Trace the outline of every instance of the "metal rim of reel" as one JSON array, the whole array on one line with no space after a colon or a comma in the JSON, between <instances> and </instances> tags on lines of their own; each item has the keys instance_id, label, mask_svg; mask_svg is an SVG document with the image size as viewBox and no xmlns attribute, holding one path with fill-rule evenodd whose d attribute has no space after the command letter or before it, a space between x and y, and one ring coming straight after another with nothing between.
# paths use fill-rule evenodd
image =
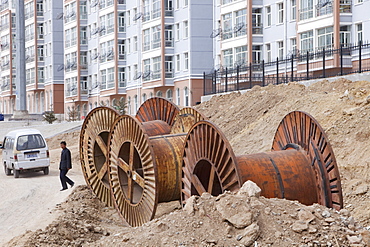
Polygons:
<instances>
[{"instance_id":1,"label":"metal rim of reel","mask_svg":"<svg viewBox=\"0 0 370 247\"><path fill-rule=\"evenodd\" d=\"M324 130L317 121L317 120L307 113L302 111L293 111L285 116L280 123L275 133L272 146L272 151L284 150L289 144L294 143L300 146L306 153L308 159L315 172L319 203L328 207L332 207L338 210L343 207L343 198L341 184L340 175L334 153L328 138Z\"/></svg>"},{"instance_id":2,"label":"metal rim of reel","mask_svg":"<svg viewBox=\"0 0 370 247\"><path fill-rule=\"evenodd\" d=\"M139 226L153 218L155 213L158 200L157 191L157 182L155 176L156 172L155 160L152 156L152 148L149 144L147 135L141 127L140 122L136 119L127 115L122 115L114 122L109 139L110 144L109 158L110 162L109 169L109 181L114 204L121 217L132 226Z\"/></svg>"},{"instance_id":3,"label":"metal rim of reel","mask_svg":"<svg viewBox=\"0 0 370 247\"><path fill-rule=\"evenodd\" d=\"M141 122L146 122L154 120L161 120L167 123L171 126L172 126L175 117L178 113L180 111L179 107L172 102L163 98L159 97L154 97L147 100L141 105L137 111L136 118Z\"/></svg>"},{"instance_id":4,"label":"metal rim of reel","mask_svg":"<svg viewBox=\"0 0 370 247\"><path fill-rule=\"evenodd\" d=\"M185 141L183 154L182 173L182 181L181 198L183 205L189 197L195 194L201 195L202 193L207 192L213 195L217 195L224 192L225 190L234 191L238 190L242 184L236 164L236 158L231 146L225 136L219 128L209 121L203 120L195 124L189 131Z\"/></svg>"},{"instance_id":5,"label":"metal rim of reel","mask_svg":"<svg viewBox=\"0 0 370 247\"><path fill-rule=\"evenodd\" d=\"M111 108L107 107L97 107L90 111L86 117L81 128L80 137L80 159L82 170L86 183L102 202L106 203L109 207L113 207L113 203L110 191L109 180L107 173L108 167L108 158L109 144L108 140L111 129L114 122L119 116L119 113Z\"/></svg>"},{"instance_id":6,"label":"metal rim of reel","mask_svg":"<svg viewBox=\"0 0 370 247\"><path fill-rule=\"evenodd\" d=\"M171 129L171 134L186 133L188 133L192 126L196 123L200 121L208 119L204 116L204 115L195 109L191 107L183 107L178 113L175 117Z\"/></svg>"},{"instance_id":7,"label":"metal rim of reel","mask_svg":"<svg viewBox=\"0 0 370 247\"><path fill-rule=\"evenodd\" d=\"M200 195L204 192L208 192L213 195L217 195L227 190L234 191L238 190L246 178L245 174L248 173L248 165L246 168L245 156L235 156L231 147L228 141L219 129L209 121L200 121L194 125L187 135L184 146L183 162L182 167L182 189L181 198L183 204L192 195ZM293 153L292 148L299 152L294 153L304 159L303 160L304 167L300 167L301 163L294 164L297 170L305 171L312 176L310 184L310 190L317 199L320 204L337 209L341 208L343 204L339 173L333 152L324 131L313 117L303 112L291 112L282 120L276 132L273 144L272 152L250 155L246 158L251 158L258 161L255 157L260 155L267 156L264 154L278 155L282 152L286 152L287 156ZM272 169L280 183L282 178L274 162L270 157L271 162L275 169ZM235 187L223 187L224 181L228 182L227 185L233 184ZM307 186L297 178L301 187ZM297 193L293 188L290 195ZM235 174L229 182L230 174ZM286 172L290 169L289 165L286 170L280 172ZM304 133L300 137L295 133ZM306 174L299 174L304 178ZM220 168L220 162L224 166ZM321 161L325 161L325 166ZM298 144L298 150L295 148ZM275 187L279 187L278 183Z\"/></svg>"}]
</instances>

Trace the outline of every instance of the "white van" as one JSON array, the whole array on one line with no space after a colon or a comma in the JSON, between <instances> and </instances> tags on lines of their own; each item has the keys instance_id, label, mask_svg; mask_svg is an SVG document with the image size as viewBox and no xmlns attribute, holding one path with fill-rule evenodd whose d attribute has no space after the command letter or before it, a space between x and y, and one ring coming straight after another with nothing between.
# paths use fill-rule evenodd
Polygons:
<instances>
[{"instance_id":1,"label":"white van","mask_svg":"<svg viewBox=\"0 0 370 247\"><path fill-rule=\"evenodd\" d=\"M17 130L11 131L5 136L2 144L0 147L3 151L2 152L2 157L4 168L6 175L11 175L11 170L13 170L14 177L18 178L21 171L28 170L39 171L43 171L46 176L49 172L49 164L50 166L49 151L46 142L40 131L33 129L21 129Z\"/></svg>"}]
</instances>

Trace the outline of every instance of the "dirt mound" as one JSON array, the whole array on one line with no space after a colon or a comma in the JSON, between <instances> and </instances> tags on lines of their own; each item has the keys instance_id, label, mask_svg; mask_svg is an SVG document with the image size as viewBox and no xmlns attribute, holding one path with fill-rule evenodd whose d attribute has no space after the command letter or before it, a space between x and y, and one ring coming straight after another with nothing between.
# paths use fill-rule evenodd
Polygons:
<instances>
[{"instance_id":1,"label":"dirt mound","mask_svg":"<svg viewBox=\"0 0 370 247\"><path fill-rule=\"evenodd\" d=\"M194 196L188 200L184 210L175 210L140 227L131 228L123 225L112 209L108 209L83 186L79 187L59 208L63 213L58 220L50 225L45 229L23 235L12 240L8 246L152 246L365 246L370 243L370 232L357 224L348 210L335 211L320 205L305 206L297 202L279 199L267 199L259 196L260 190L254 183L248 181L238 193L227 192L214 198L206 192L200 197Z\"/></svg>"},{"instance_id":2,"label":"dirt mound","mask_svg":"<svg viewBox=\"0 0 370 247\"><path fill-rule=\"evenodd\" d=\"M46 139L49 149L56 149L60 148L60 142L62 141L66 141L68 146L78 145L79 144L80 130L74 130L70 132L64 133L47 138Z\"/></svg>"}]
</instances>

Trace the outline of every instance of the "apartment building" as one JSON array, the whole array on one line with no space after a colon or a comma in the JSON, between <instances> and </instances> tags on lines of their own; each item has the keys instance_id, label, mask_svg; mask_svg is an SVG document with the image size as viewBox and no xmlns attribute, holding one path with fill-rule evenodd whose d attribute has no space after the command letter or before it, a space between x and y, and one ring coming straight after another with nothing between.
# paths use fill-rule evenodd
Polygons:
<instances>
[{"instance_id":1,"label":"apartment building","mask_svg":"<svg viewBox=\"0 0 370 247\"><path fill-rule=\"evenodd\" d=\"M213 63L213 40L209 38L208 30L212 30L213 6L212 1L164 0L135 0L131 1L121 0L90 0L86 1L66 0L64 4L65 56L64 60L65 92L66 113L76 109L80 117L85 116L89 110L101 105L110 106L124 100L127 104L127 113L134 114L143 101L154 96L158 96L166 98L181 106L188 106L193 105L200 101L203 84L202 79L203 71L212 69Z\"/></svg>"},{"instance_id":2,"label":"apartment building","mask_svg":"<svg viewBox=\"0 0 370 247\"><path fill-rule=\"evenodd\" d=\"M370 34L366 30L370 28L365 12L370 7L370 3L362 0L254 0L219 0L215 5L213 31L209 33L214 40L215 53L214 70L227 68L231 69L241 65L258 64L263 61L267 63L274 61L287 59L294 55L318 52L325 50L337 49L369 40ZM326 58L326 70L337 70L340 62L338 53ZM306 70L306 64L294 64L295 74ZM357 59L355 55L345 61L344 66L351 67ZM266 65L266 73L276 73L275 68L270 68ZM323 69L321 66L309 66L319 71ZM318 62L310 58L310 63L314 64Z\"/></svg>"},{"instance_id":3,"label":"apartment building","mask_svg":"<svg viewBox=\"0 0 370 247\"><path fill-rule=\"evenodd\" d=\"M25 6L25 19L26 75L27 109L30 114L39 114L48 110L52 110L56 113L62 114L64 107L63 86L64 81L63 79L64 73L60 66L63 66L63 29L62 25L63 4L58 1L44 0L30 0L24 2ZM2 1L0 7L0 39L1 45L0 54L1 66L0 75L1 79L0 108L0 113L11 114L15 111L15 98L16 94L15 77L16 65L14 60L16 47L15 44L16 17L15 8L16 1Z\"/></svg>"}]
</instances>

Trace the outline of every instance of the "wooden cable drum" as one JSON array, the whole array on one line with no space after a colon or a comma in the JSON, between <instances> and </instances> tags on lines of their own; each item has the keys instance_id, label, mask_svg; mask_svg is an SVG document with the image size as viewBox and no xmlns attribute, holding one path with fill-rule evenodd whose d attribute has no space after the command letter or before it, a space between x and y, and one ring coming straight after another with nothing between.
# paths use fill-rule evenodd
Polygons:
<instances>
[{"instance_id":1,"label":"wooden cable drum","mask_svg":"<svg viewBox=\"0 0 370 247\"><path fill-rule=\"evenodd\" d=\"M183 203L192 195L200 195L205 192L217 195L227 190L232 191L238 190L242 184L248 180L255 182L262 190L262 195L269 198L284 198L292 200L297 200L304 204L309 205L319 203L328 207L332 207L338 210L343 207L343 200L339 172L331 146L322 128L313 117L303 112L296 111L288 114L281 122L276 132L271 152L235 156L229 143L221 131L215 125L208 121L201 121L195 124L189 132L185 140L182 167L182 199Z\"/></svg>"},{"instance_id":2,"label":"wooden cable drum","mask_svg":"<svg viewBox=\"0 0 370 247\"><path fill-rule=\"evenodd\" d=\"M126 115L121 115L114 123L110 134L109 141L110 146L109 155L110 163L109 168L109 177L111 192L115 206L120 215L126 222L132 226L139 226L153 218L155 214L156 208L158 203L180 199L182 148L186 134L163 135L151 136L147 133L146 127L140 123L137 119Z\"/></svg>"},{"instance_id":3,"label":"wooden cable drum","mask_svg":"<svg viewBox=\"0 0 370 247\"><path fill-rule=\"evenodd\" d=\"M175 117L173 123L170 134L184 133L187 133L195 123L206 119L206 117L195 109L191 107L183 107L178 113Z\"/></svg>"},{"instance_id":4,"label":"wooden cable drum","mask_svg":"<svg viewBox=\"0 0 370 247\"><path fill-rule=\"evenodd\" d=\"M158 97L154 97L145 101L139 108L137 112L136 117L140 122L146 122L156 120L161 120L165 122L169 125L172 126L175 116L179 113L179 109L175 104L170 101L163 98Z\"/></svg>"},{"instance_id":5,"label":"wooden cable drum","mask_svg":"<svg viewBox=\"0 0 370 247\"><path fill-rule=\"evenodd\" d=\"M110 191L108 172L107 174L108 166L108 152L109 148L108 141L109 135L113 124L120 114L111 108L105 107L96 107L86 117L82 126L80 134L80 141L79 145L80 153L80 158L82 170L86 183L102 202L106 203L108 206L113 207L113 203Z\"/></svg>"}]
</instances>

